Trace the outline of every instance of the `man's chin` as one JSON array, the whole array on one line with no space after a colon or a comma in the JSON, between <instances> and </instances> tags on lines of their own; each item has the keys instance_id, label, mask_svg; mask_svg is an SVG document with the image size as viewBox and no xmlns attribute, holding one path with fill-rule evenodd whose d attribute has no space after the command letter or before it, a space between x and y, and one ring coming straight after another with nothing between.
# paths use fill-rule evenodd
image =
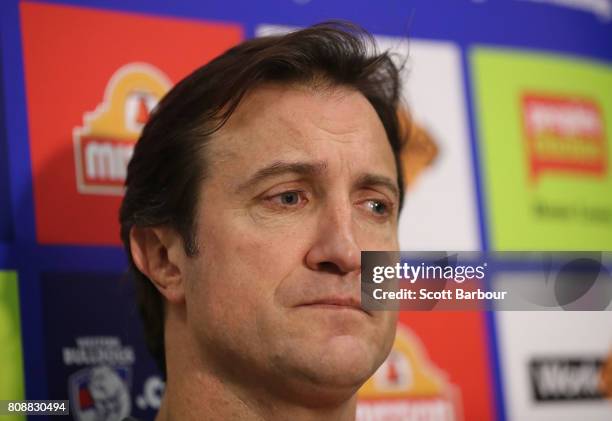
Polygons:
<instances>
[{"instance_id":1,"label":"man's chin","mask_svg":"<svg viewBox=\"0 0 612 421\"><path fill-rule=\"evenodd\" d=\"M359 388L375 371L384 359L383 351L379 349L372 349L373 344L369 343L362 337L348 334L329 336L318 343L312 342L302 349L302 367L307 378L314 383L322 386L327 385L340 388Z\"/></svg>"},{"instance_id":2,"label":"man's chin","mask_svg":"<svg viewBox=\"0 0 612 421\"><path fill-rule=\"evenodd\" d=\"M322 352L312 349L302 349L302 355L293 355L299 358L284 361L285 369L282 370L284 387L283 393L292 399L298 399L305 403L309 402L318 406L334 405L349 400L373 373L378 366L374 360L369 356L359 352L360 347L355 348L356 343L353 337L345 336L331 339L327 349Z\"/></svg>"},{"instance_id":3,"label":"man's chin","mask_svg":"<svg viewBox=\"0 0 612 421\"><path fill-rule=\"evenodd\" d=\"M356 392L371 376L386 358L392 344L394 325L358 310L335 311L307 309L289 313L286 330L277 325L278 331L286 331L285 335L275 335L279 342L275 342L268 350L273 352L273 359L277 374L284 378L284 382L288 382L305 391L310 388L314 391L329 392L330 396L334 395L347 397Z\"/></svg>"}]
</instances>

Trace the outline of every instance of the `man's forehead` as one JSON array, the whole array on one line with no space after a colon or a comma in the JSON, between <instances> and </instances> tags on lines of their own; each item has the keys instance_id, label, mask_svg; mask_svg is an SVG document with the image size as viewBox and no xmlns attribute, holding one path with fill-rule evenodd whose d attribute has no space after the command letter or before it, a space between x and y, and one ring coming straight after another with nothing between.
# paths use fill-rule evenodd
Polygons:
<instances>
[{"instance_id":1,"label":"man's forehead","mask_svg":"<svg viewBox=\"0 0 612 421\"><path fill-rule=\"evenodd\" d=\"M389 143L383 126L374 109L365 97L356 90L341 86L329 86L321 87L297 84L265 84L254 89L247 94L224 126L216 133L212 148L214 152L246 152L261 148L275 148L269 152L279 153L292 148L321 147L316 143L332 141L355 143L365 152L364 148L389 149Z\"/></svg>"}]
</instances>

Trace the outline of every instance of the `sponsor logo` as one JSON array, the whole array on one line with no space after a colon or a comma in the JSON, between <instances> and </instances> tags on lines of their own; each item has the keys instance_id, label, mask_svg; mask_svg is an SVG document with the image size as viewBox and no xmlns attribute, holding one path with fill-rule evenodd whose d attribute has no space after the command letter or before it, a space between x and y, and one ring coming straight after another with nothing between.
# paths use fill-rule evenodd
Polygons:
<instances>
[{"instance_id":1,"label":"sponsor logo","mask_svg":"<svg viewBox=\"0 0 612 421\"><path fill-rule=\"evenodd\" d=\"M410 421L414 420L425 421L456 421L462 419L458 389L448 382L446 374L434 366L427 356L420 340L404 327L399 324L393 347L388 357L378 370L363 386L358 393L357 421L397 420Z\"/></svg>"},{"instance_id":2,"label":"sponsor logo","mask_svg":"<svg viewBox=\"0 0 612 421\"><path fill-rule=\"evenodd\" d=\"M579 98L556 96L543 94L525 93L522 97L523 124L527 148L531 179L534 183L543 172L570 173L602 177L606 174L607 168L606 138L604 128L603 116L599 106L594 100Z\"/></svg>"},{"instance_id":3,"label":"sponsor logo","mask_svg":"<svg viewBox=\"0 0 612 421\"><path fill-rule=\"evenodd\" d=\"M603 365L603 358L579 358L540 358L532 359L529 364L529 372L533 399L537 402L578 401L603 399L603 393L600 388L600 378Z\"/></svg>"},{"instance_id":4,"label":"sponsor logo","mask_svg":"<svg viewBox=\"0 0 612 421\"><path fill-rule=\"evenodd\" d=\"M70 375L68 379L68 390L73 413L77 421L113 421L120 420L128 416L131 411L131 398L129 392L131 388L131 368L135 361L135 354L133 348L129 346L122 346L120 338L112 336L90 336L75 338L76 346L62 348L63 363L67 366L87 366Z\"/></svg>"},{"instance_id":5,"label":"sponsor logo","mask_svg":"<svg viewBox=\"0 0 612 421\"><path fill-rule=\"evenodd\" d=\"M439 148L438 143L426 128L414 120L407 109L403 108L398 111L398 118L402 134L405 142L401 152L402 167L404 182L407 189L413 188L416 183L417 178L427 169L432 166L439 154Z\"/></svg>"},{"instance_id":6,"label":"sponsor logo","mask_svg":"<svg viewBox=\"0 0 612 421\"><path fill-rule=\"evenodd\" d=\"M161 71L151 65L143 63L131 63L122 67L113 74L108 83L102 101L94 111L85 113L83 126L74 129L73 136L77 189L80 194L111 195L122 195L128 163L132 155L135 143L152 110L160 99L171 88L171 82Z\"/></svg>"}]
</instances>

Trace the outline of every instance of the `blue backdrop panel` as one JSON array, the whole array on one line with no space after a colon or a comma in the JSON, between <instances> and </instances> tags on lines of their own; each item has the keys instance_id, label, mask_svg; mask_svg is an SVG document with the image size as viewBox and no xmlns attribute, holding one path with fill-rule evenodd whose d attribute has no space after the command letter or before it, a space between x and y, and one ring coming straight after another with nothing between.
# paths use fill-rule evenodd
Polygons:
<instances>
[{"instance_id":1,"label":"blue backdrop panel","mask_svg":"<svg viewBox=\"0 0 612 421\"><path fill-rule=\"evenodd\" d=\"M64 273L52 272L41 275L42 286L45 351L49 399L64 399L68 396L72 402L71 415L65 419L88 419L87 414L93 412L95 405L108 405L118 418L130 413L139 418L152 419L159 404L161 378L152 359L145 350L143 335L134 297L133 283L123 275L107 273Z\"/></svg>"}]
</instances>

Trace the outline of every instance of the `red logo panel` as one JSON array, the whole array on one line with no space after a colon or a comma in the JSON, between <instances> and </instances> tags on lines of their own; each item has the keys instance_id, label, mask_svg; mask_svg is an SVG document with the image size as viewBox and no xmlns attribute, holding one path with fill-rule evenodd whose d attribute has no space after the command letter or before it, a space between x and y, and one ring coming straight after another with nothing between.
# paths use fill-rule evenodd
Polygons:
<instances>
[{"instance_id":1,"label":"red logo panel","mask_svg":"<svg viewBox=\"0 0 612 421\"><path fill-rule=\"evenodd\" d=\"M421 392L420 400L414 392L407 400L417 399L423 414L423 419L443 421L450 420L493 420L495 409L489 350L487 345L485 313L472 311L464 312L400 312L400 324L413 333L411 344L422 344L422 350L414 353L421 356L413 361L419 361L417 369L412 369L413 373L428 373L424 378L434 386L427 387L428 383L424 380L415 383ZM412 345L414 349L418 350L418 346Z\"/></svg>"},{"instance_id":2,"label":"red logo panel","mask_svg":"<svg viewBox=\"0 0 612 421\"><path fill-rule=\"evenodd\" d=\"M120 204L126 165L131 155L134 144L151 109L171 86L192 71L242 40L244 32L239 25L202 22L45 4L21 3L21 18L36 221L38 242L46 244L79 244L112 245L119 244L118 208Z\"/></svg>"}]
</instances>

